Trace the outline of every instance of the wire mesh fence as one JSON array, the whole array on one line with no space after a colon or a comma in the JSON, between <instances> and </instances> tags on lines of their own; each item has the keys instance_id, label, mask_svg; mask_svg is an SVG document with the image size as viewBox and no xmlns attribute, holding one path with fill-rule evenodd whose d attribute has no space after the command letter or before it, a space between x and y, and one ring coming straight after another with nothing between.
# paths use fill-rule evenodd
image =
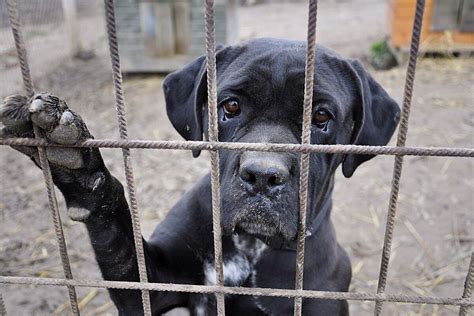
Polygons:
<instances>
[{"instance_id":1,"label":"wire mesh fence","mask_svg":"<svg viewBox=\"0 0 474 316\"><path fill-rule=\"evenodd\" d=\"M99 48L98 42L105 35L90 27L92 21L103 19L103 8L98 1L90 0L73 0L76 5L72 18L67 9L68 4L72 0L52 0L38 1L20 0L17 4L18 16L22 24L22 30L26 46L30 54L29 62L35 71L34 76L47 73L53 64L58 64L64 57L76 55L78 50L84 52ZM6 1L0 1L0 71L6 75L0 78L0 83L5 91L11 94L16 92L17 87L21 85L21 78L16 71L18 64L16 56L15 45L11 35L10 23ZM74 23L75 27L71 28L69 23ZM45 51L47 58L38 58L39 55L45 57ZM80 34L76 31L80 29Z\"/></svg>"},{"instance_id":2,"label":"wire mesh fence","mask_svg":"<svg viewBox=\"0 0 474 316\"><path fill-rule=\"evenodd\" d=\"M113 0L105 0L105 14L113 77L120 140L102 139L86 141L76 147L107 147L122 148L130 207L140 278L138 282L124 282L74 279L71 270L49 165L45 152L45 147L59 145L47 143L36 130L36 139L0 139L0 145L37 146L47 191L55 231L59 246L65 279L6 276L0 276L0 284L25 284L65 286L68 290L72 314L79 315L75 287L97 287L141 290L144 314L152 314L149 291L171 291L195 293L215 293L217 300L217 315L225 315L224 294L287 297L295 299L294 315L302 315L302 298L341 300L355 300L376 301L375 314L380 316L384 302L396 302L451 305L460 306L459 315L467 315L468 310L474 303L471 298L474 269L472 254L462 297L446 297L395 295L385 293L391 253L391 248L398 204L398 195L404 155L458 157L474 157L474 149L468 148L405 147L421 29L423 20L424 0L417 0L409 61L407 71L401 121L397 139L397 146L310 145L310 120L312 95L314 87L314 73L317 79L317 71L314 67L317 0L309 0L308 28L302 144L226 143L218 141L217 114L217 96L213 1L205 0L207 80L209 115L209 142L148 141L130 140L128 136L122 80L117 40ZM378 284L377 293L341 292L330 292L303 290L304 251L307 199L308 174L309 170L308 158L310 153L346 153L395 155L392 183ZM296 282L294 290L230 287L223 284L222 246L220 220L219 149L246 151L284 151L301 153L300 200L297 259L296 266ZM215 286L149 283L147 277L136 197L130 148L165 149L192 149L209 150L211 159L211 168L214 256L217 282ZM11 28L13 33L24 85L27 95L32 96L34 89L15 0L6 0ZM0 295L0 313L7 313Z\"/></svg>"}]
</instances>

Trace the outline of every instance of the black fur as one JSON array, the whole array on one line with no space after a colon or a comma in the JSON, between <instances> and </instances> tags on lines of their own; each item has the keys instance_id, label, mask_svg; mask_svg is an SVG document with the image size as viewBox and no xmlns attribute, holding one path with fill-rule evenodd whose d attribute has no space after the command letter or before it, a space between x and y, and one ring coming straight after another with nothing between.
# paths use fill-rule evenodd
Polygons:
<instances>
[{"instance_id":1,"label":"black fur","mask_svg":"<svg viewBox=\"0 0 474 316\"><path fill-rule=\"evenodd\" d=\"M226 283L230 285L290 289L294 287L299 199L298 195L299 155L292 153L272 153L221 151L222 217L224 264L239 266L236 274L227 276ZM259 38L240 45L220 48L217 57L218 99L219 104L229 98L239 100L241 113L234 117L225 117L221 105L219 109L219 137L221 141L238 142L300 143L306 46L304 42ZM330 113L332 118L324 127L312 125L311 143L318 144L386 145L398 123L399 107L362 67L358 62L344 59L326 48L317 46L313 112L323 109ZM135 281L139 280L129 211L121 184L108 172L97 149L81 150L82 168L73 170L53 164L54 181L64 195L69 208L87 209L91 213L84 219L104 280ZM212 274L213 252L210 177L206 176L179 200L162 223L158 225L150 240L144 242L149 282L197 284L212 283ZM304 289L347 292L352 274L349 259L337 242L330 216L335 169L342 163L344 176L350 177L358 166L373 156L352 155L310 154L309 189ZM182 69L169 75L164 82L167 112L174 127L186 140L200 140L206 137L207 118L205 58L201 57ZM292 315L294 301L288 298L226 296L226 315ZM158 315L178 306L188 307L193 315L215 315L215 296L166 292L151 292L153 314ZM348 304L344 301L304 299L303 315L348 315ZM121 315L137 315L142 313L140 291L111 290L110 294ZM257 186L245 167L265 181ZM80 118L75 116L80 129L87 131Z\"/></svg>"}]
</instances>

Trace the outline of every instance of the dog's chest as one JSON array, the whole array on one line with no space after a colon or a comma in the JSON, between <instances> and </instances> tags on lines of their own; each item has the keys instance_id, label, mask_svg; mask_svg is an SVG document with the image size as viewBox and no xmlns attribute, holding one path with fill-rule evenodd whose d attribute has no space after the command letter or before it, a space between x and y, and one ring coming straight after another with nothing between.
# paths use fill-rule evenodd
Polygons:
<instances>
[{"instance_id":1,"label":"dog's chest","mask_svg":"<svg viewBox=\"0 0 474 316\"><path fill-rule=\"evenodd\" d=\"M247 236L240 236L236 234L232 238L234 248L231 252L226 251L223 255L223 267L224 285L229 286L241 286L248 281L251 286L256 286L255 281L256 271L255 266L268 248L266 244L255 238ZM214 262L210 261L205 261L203 265L204 279L205 285L216 285L216 274ZM206 315L206 310L213 307L209 300L209 296L201 296L194 308L196 315ZM256 296L255 301L256 306L260 308Z\"/></svg>"},{"instance_id":2,"label":"dog's chest","mask_svg":"<svg viewBox=\"0 0 474 316\"><path fill-rule=\"evenodd\" d=\"M224 284L227 286L240 286L251 276L255 273L254 267L268 247L265 243L255 238L247 236L241 236L236 234L231 237L235 248L231 251L225 252L223 255L223 266ZM214 262L210 261L205 261L203 267L205 279L205 283L208 285L216 285L216 275Z\"/></svg>"}]
</instances>

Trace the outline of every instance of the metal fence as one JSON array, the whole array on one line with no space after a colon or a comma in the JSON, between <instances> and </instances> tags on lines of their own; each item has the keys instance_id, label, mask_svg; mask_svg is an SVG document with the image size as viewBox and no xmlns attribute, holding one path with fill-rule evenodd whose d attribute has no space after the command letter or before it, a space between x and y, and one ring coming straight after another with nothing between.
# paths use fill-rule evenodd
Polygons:
<instances>
[{"instance_id":1,"label":"metal fence","mask_svg":"<svg viewBox=\"0 0 474 316\"><path fill-rule=\"evenodd\" d=\"M294 315L302 315L302 298L314 299L376 301L375 315L381 315L383 302L402 302L409 303L455 305L460 306L459 315L466 315L474 303L471 297L474 280L474 254L472 254L462 297L415 296L385 293L393 234L396 218L399 186L404 155L459 157L474 157L474 149L469 148L405 147L420 36L423 20L425 0L417 0L406 79L400 126L396 146L316 145L310 144L311 114L315 71L314 66L316 32L317 0L309 0L305 88L303 110L302 144L228 143L218 141L216 69L213 0L205 0L207 79L209 115L209 142L128 140L127 124L117 41L113 0L104 0L108 38L112 67L120 140L104 139L86 141L73 147L97 147L122 148L140 280L136 282L127 282L74 279L71 270L49 165L44 147L60 145L47 143L42 137L39 130L35 130L36 139L0 139L0 145L37 146L42 168L65 277L64 279L5 276L0 276L0 284L15 284L64 286L68 289L72 314L79 315L75 287L90 287L141 290L144 313L151 316L150 291L167 291L197 293L212 293L216 294L218 315L225 315L224 294L283 297L294 298ZM303 290L303 276L309 161L309 155L313 153L395 155L395 159L377 293L345 292L334 292ZM224 286L220 218L219 150L258 151L281 151L301 153L301 166L299 192L300 200L295 290L283 289L231 287ZM197 149L209 151L211 160L212 207L216 278L216 286L152 283L148 283L137 207L133 172L130 152L131 148L150 149ZM12 29L26 92L30 97L35 93L31 78L15 0L5 0L8 8L10 23ZM7 314L0 294L0 315Z\"/></svg>"},{"instance_id":2,"label":"metal fence","mask_svg":"<svg viewBox=\"0 0 474 316\"><path fill-rule=\"evenodd\" d=\"M35 71L34 77L39 77L50 71L53 65L59 65L60 61L71 56L83 58L98 51L102 52L106 46L101 43L103 32L92 29L89 25L94 25L95 20L100 20L103 16L103 11L99 1L91 0L17 0L17 12L22 24L22 31L26 46L30 54L29 63ZM0 77L0 85L4 94L13 94L21 84L21 76L15 71L18 64L16 59L15 46L11 33L6 1L0 1L0 72L5 75ZM73 5L74 10L70 12ZM46 51L50 52L44 55Z\"/></svg>"}]
</instances>

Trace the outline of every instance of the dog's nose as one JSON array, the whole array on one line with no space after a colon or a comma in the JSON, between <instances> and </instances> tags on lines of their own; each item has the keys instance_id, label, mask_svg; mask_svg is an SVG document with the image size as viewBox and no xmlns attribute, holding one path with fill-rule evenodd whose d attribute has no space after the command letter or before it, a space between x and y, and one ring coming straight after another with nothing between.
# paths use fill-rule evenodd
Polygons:
<instances>
[{"instance_id":1,"label":"dog's nose","mask_svg":"<svg viewBox=\"0 0 474 316\"><path fill-rule=\"evenodd\" d=\"M275 189L283 187L288 182L290 175L288 168L281 162L276 160L250 160L252 161L244 162L241 166L240 173L240 177L247 191L251 193L272 193Z\"/></svg>"}]
</instances>

